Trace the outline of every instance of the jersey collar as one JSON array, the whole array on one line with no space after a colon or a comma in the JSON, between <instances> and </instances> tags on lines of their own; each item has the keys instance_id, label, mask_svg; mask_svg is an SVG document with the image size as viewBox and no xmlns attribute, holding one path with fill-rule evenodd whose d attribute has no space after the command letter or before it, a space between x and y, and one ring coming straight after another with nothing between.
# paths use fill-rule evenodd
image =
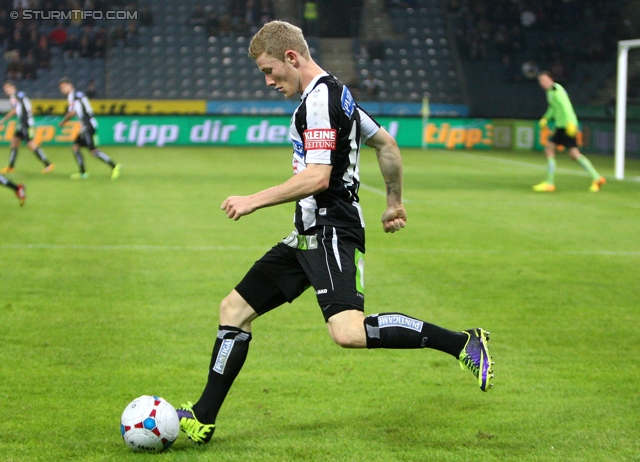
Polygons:
<instances>
[{"instance_id":1,"label":"jersey collar","mask_svg":"<svg viewBox=\"0 0 640 462\"><path fill-rule=\"evenodd\" d=\"M315 77L314 78L305 89L300 99L304 99L315 87L317 83L317 82L320 78L330 75L326 72L322 72Z\"/></svg>"}]
</instances>

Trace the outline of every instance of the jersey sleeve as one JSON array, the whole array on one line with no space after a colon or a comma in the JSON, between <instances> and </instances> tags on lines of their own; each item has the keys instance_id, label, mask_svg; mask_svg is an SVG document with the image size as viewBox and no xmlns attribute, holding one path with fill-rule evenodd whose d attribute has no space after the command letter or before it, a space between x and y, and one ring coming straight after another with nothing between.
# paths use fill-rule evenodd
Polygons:
<instances>
[{"instance_id":1,"label":"jersey sleeve","mask_svg":"<svg viewBox=\"0 0 640 462\"><path fill-rule=\"evenodd\" d=\"M360 115L361 125L361 143L364 144L380 130L380 126L376 120L371 116L363 109L358 105L358 110Z\"/></svg>"},{"instance_id":2,"label":"jersey sleeve","mask_svg":"<svg viewBox=\"0 0 640 462\"><path fill-rule=\"evenodd\" d=\"M337 132L338 122L332 122L330 113L328 89L326 85L320 84L309 94L305 101L306 107L306 128L303 133L303 140L307 164L318 164L331 165L331 153L336 150L337 140Z\"/></svg>"}]
</instances>

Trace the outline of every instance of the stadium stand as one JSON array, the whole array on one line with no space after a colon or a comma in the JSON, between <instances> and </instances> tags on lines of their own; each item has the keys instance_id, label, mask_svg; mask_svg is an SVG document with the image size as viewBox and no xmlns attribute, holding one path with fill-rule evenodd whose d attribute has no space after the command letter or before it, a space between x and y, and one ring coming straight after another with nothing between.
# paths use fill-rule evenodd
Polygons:
<instances>
[{"instance_id":1,"label":"stadium stand","mask_svg":"<svg viewBox=\"0 0 640 462\"><path fill-rule=\"evenodd\" d=\"M545 103L534 80L523 75L523 65L534 77L536 68L549 68L564 76L561 80L577 105L601 96L603 85L615 70L615 55L611 45L620 37L618 24L627 0L585 0L569 2L488 0L363 0L359 8L361 19L359 27L348 27L360 36L344 38L308 38L314 58L348 84L361 100L420 102L425 95L433 102L469 104L473 116L537 117ZM71 77L81 90L93 82L97 97L157 99L280 99L282 95L265 87L263 77L245 52L251 35L266 21L275 17L297 18L302 24L300 4L295 0L217 1L213 2L161 0L117 1L95 1L92 8L113 8L137 12L138 20L94 21L90 24L66 23L61 26L54 21L24 22L8 20L9 7L0 8L0 38L5 58L0 63L0 72L19 80L19 86L33 97L60 98L56 82L63 76ZM48 62L27 73L12 59L17 54L28 62L29 49L33 51L42 36L50 49ZM13 37L16 28L29 45L18 43ZM77 4L70 0L51 2L69 8ZM94 47L88 52L83 46L87 41ZM247 3L255 5L249 12L243 9ZM47 61L46 50L37 56Z\"/></svg>"}]
</instances>

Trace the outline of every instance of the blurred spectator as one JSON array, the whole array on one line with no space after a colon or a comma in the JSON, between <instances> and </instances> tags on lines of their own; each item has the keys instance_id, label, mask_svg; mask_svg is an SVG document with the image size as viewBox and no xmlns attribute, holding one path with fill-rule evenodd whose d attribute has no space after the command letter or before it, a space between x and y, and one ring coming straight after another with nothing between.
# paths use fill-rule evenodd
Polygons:
<instances>
[{"instance_id":1,"label":"blurred spectator","mask_svg":"<svg viewBox=\"0 0 640 462\"><path fill-rule=\"evenodd\" d=\"M144 6L139 10L138 15L138 22L140 27L152 27L154 20L152 12L148 6Z\"/></svg>"},{"instance_id":2,"label":"blurred spectator","mask_svg":"<svg viewBox=\"0 0 640 462\"><path fill-rule=\"evenodd\" d=\"M14 80L18 80L22 78L22 65L19 53L17 50L12 50L4 53L4 57L7 64L7 79Z\"/></svg>"},{"instance_id":3,"label":"blurred spectator","mask_svg":"<svg viewBox=\"0 0 640 462\"><path fill-rule=\"evenodd\" d=\"M92 99L97 97L98 95L96 87L95 80L91 79L88 83L85 89L85 94L86 94L88 98Z\"/></svg>"},{"instance_id":4,"label":"blurred spectator","mask_svg":"<svg viewBox=\"0 0 640 462\"><path fill-rule=\"evenodd\" d=\"M52 54L49 48L48 43L46 36L42 35L39 39L38 44L34 50L34 57L38 67L42 69L48 69L52 58Z\"/></svg>"},{"instance_id":5,"label":"blurred spectator","mask_svg":"<svg viewBox=\"0 0 640 462\"><path fill-rule=\"evenodd\" d=\"M220 19L220 35L223 36L232 36L233 34L234 27L233 26L232 18L230 14L224 14Z\"/></svg>"},{"instance_id":6,"label":"blurred spectator","mask_svg":"<svg viewBox=\"0 0 640 462\"><path fill-rule=\"evenodd\" d=\"M87 35L83 35L80 40L78 46L78 53L79 57L84 58L92 58L94 50L91 41Z\"/></svg>"},{"instance_id":7,"label":"blurred spectator","mask_svg":"<svg viewBox=\"0 0 640 462\"><path fill-rule=\"evenodd\" d=\"M63 47L63 57L66 59L73 59L79 57L79 50L80 42L75 34L70 34Z\"/></svg>"},{"instance_id":8,"label":"blurred spectator","mask_svg":"<svg viewBox=\"0 0 640 462\"><path fill-rule=\"evenodd\" d=\"M29 41L19 30L15 30L12 37L9 39L7 50L16 50L20 56L21 59L24 59L31 47L31 45Z\"/></svg>"},{"instance_id":9,"label":"blurred spectator","mask_svg":"<svg viewBox=\"0 0 640 462\"><path fill-rule=\"evenodd\" d=\"M207 35L210 37L216 37L220 35L221 29L221 23L217 16L214 12L211 12L207 18L206 27Z\"/></svg>"},{"instance_id":10,"label":"blurred spectator","mask_svg":"<svg viewBox=\"0 0 640 462\"><path fill-rule=\"evenodd\" d=\"M127 37L127 32L122 24L118 24L111 32L111 41L114 46L124 47Z\"/></svg>"},{"instance_id":11,"label":"blurred spectator","mask_svg":"<svg viewBox=\"0 0 640 462\"><path fill-rule=\"evenodd\" d=\"M95 36L93 43L93 58L102 58L106 57L107 44L104 36Z\"/></svg>"},{"instance_id":12,"label":"blurred spectator","mask_svg":"<svg viewBox=\"0 0 640 462\"><path fill-rule=\"evenodd\" d=\"M138 46L138 34L137 21L133 20L130 20L127 25L126 29L125 46L130 47L134 47Z\"/></svg>"},{"instance_id":13,"label":"blurred spectator","mask_svg":"<svg viewBox=\"0 0 640 462\"><path fill-rule=\"evenodd\" d=\"M50 42L51 46L63 46L67 38L67 33L61 22L59 22L54 29L50 32L48 37Z\"/></svg>"},{"instance_id":14,"label":"blurred spectator","mask_svg":"<svg viewBox=\"0 0 640 462\"><path fill-rule=\"evenodd\" d=\"M25 58L22 62L22 66L23 78L26 79L35 80L37 77L37 71L38 67L36 61L34 57L33 51L29 51Z\"/></svg>"}]
</instances>

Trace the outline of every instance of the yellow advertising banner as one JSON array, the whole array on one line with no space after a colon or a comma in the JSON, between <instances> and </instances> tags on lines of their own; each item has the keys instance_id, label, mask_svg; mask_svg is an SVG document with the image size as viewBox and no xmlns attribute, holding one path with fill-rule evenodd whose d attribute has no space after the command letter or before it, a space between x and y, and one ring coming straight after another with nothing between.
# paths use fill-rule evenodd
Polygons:
<instances>
[{"instance_id":1,"label":"yellow advertising banner","mask_svg":"<svg viewBox=\"0 0 640 462\"><path fill-rule=\"evenodd\" d=\"M203 115L206 113L206 100L125 100L103 99L92 99L91 104L96 115ZM66 113L68 107L66 99L32 99L33 115L61 115Z\"/></svg>"}]
</instances>

